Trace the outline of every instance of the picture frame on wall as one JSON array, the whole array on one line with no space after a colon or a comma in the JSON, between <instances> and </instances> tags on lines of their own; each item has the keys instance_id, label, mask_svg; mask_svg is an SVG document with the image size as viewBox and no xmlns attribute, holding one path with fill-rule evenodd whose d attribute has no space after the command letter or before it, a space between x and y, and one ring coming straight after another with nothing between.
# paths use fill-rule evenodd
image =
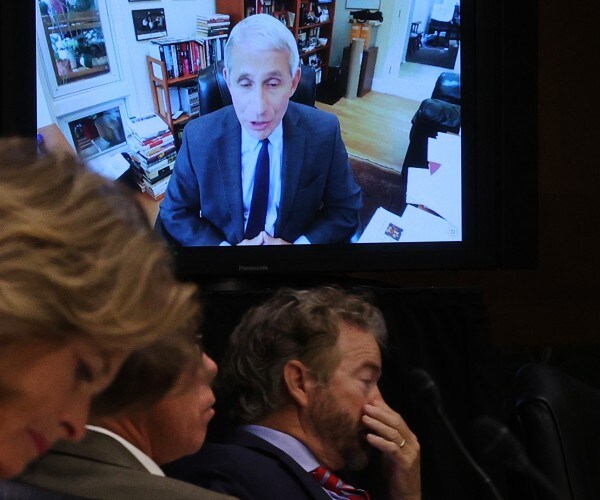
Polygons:
<instances>
[{"instance_id":1,"label":"picture frame on wall","mask_svg":"<svg viewBox=\"0 0 600 500\"><path fill-rule=\"evenodd\" d=\"M164 9L160 8L161 9L148 9L132 10L132 16L136 39L139 41L163 37L167 36L167 30L166 19Z\"/></svg>"},{"instance_id":2,"label":"picture frame on wall","mask_svg":"<svg viewBox=\"0 0 600 500\"><path fill-rule=\"evenodd\" d=\"M101 104L63 116L58 118L59 126L79 156L84 159L88 160L105 154L127 144L123 120L126 115L124 100L119 100Z\"/></svg>"},{"instance_id":3,"label":"picture frame on wall","mask_svg":"<svg viewBox=\"0 0 600 500\"><path fill-rule=\"evenodd\" d=\"M346 5L346 9L361 9L376 10L380 10L381 4L381 0L346 0L345 7Z\"/></svg>"}]
</instances>

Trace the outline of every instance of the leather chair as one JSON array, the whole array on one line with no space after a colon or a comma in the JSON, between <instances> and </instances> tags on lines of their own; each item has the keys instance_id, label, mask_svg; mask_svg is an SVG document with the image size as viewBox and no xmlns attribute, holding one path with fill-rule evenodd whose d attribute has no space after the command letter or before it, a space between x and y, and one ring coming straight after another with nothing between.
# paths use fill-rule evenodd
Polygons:
<instances>
[{"instance_id":1,"label":"leather chair","mask_svg":"<svg viewBox=\"0 0 600 500\"><path fill-rule=\"evenodd\" d=\"M405 158L404 167L414 167L427 168L428 138L436 138L438 132L446 132L459 133L461 124L461 98L460 75L452 72L442 72L438 77L430 98L424 100L412 119L412 125L409 137L410 141Z\"/></svg>"},{"instance_id":2,"label":"leather chair","mask_svg":"<svg viewBox=\"0 0 600 500\"><path fill-rule=\"evenodd\" d=\"M231 97L223 75L224 62L221 60L200 71L198 78L198 90L200 115L204 115L228 105L232 104ZM290 100L310 106L314 107L316 98L316 75L313 67L306 65L301 65L301 78L297 88Z\"/></svg>"},{"instance_id":3,"label":"leather chair","mask_svg":"<svg viewBox=\"0 0 600 500\"><path fill-rule=\"evenodd\" d=\"M513 394L514 432L521 440L533 465L552 483L558 496L551 497L539 484L532 482L527 486L531 493L525 497L516 492L510 498L534 498L538 500L553 500L558 497L567 500L597 500L600 496L600 389L592 387L554 367L539 362L523 366L516 375Z\"/></svg>"}]
</instances>

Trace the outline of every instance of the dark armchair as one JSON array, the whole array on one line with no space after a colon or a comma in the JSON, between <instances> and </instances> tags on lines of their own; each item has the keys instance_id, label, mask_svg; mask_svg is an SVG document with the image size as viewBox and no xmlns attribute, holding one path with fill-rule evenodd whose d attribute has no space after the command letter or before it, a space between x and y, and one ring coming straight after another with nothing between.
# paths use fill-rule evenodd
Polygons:
<instances>
[{"instance_id":1,"label":"dark armchair","mask_svg":"<svg viewBox=\"0 0 600 500\"><path fill-rule=\"evenodd\" d=\"M198 78L198 88L200 115L204 115L228 105L232 104L231 98L223 73L224 64L222 60L212 64L200 72ZM301 70L301 78L297 88L291 100L296 102L314 107L316 98L316 77L314 68L307 65L302 65Z\"/></svg>"},{"instance_id":2,"label":"dark armchair","mask_svg":"<svg viewBox=\"0 0 600 500\"><path fill-rule=\"evenodd\" d=\"M436 138L438 132L447 132L458 133L461 125L461 96L460 75L452 72L442 72L439 76L434 87L431 98L425 99L413 117L409 143L403 167L419 167L424 168L428 167L427 158L428 138Z\"/></svg>"},{"instance_id":3,"label":"dark armchair","mask_svg":"<svg viewBox=\"0 0 600 500\"><path fill-rule=\"evenodd\" d=\"M566 500L592 500L600 498L600 432L598 427L600 422L600 389L591 386L554 367L540 363L534 363L523 366L516 375L512 408L514 415L514 430L521 439L532 463L552 484L557 496L549 495L547 491L534 482L514 492L511 498L520 499L552 500L559 498ZM528 489L530 494L521 496Z\"/></svg>"}]
</instances>

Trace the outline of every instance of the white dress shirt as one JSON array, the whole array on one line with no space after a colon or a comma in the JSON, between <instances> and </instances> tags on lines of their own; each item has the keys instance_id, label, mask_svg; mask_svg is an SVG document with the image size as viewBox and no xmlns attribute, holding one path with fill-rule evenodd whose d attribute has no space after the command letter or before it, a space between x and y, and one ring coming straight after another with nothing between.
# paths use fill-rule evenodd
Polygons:
<instances>
[{"instance_id":1,"label":"white dress shirt","mask_svg":"<svg viewBox=\"0 0 600 500\"><path fill-rule=\"evenodd\" d=\"M273 131L268 138L269 142L268 148L269 156L269 192L265 225L265 231L273 236L281 199L281 175L283 156L283 127L281 122ZM244 231L247 227L254 186L254 180L257 160L262 145L261 141L251 136L242 126L241 144L242 184L242 192L244 211Z\"/></svg>"},{"instance_id":2,"label":"white dress shirt","mask_svg":"<svg viewBox=\"0 0 600 500\"><path fill-rule=\"evenodd\" d=\"M265 232L273 236L280 206L282 189L283 139L283 126L281 122L268 137L269 141L268 149L269 155L269 191L265 224ZM242 170L241 174L242 186L242 198L244 210L244 232L248 222L254 186L254 177L259 153L262 146L261 141L252 136L241 126L241 160ZM310 242L303 234L292 243L297 244L310 244ZM231 246L227 241L223 241L219 246Z\"/></svg>"},{"instance_id":3,"label":"white dress shirt","mask_svg":"<svg viewBox=\"0 0 600 500\"><path fill-rule=\"evenodd\" d=\"M265 440L285 453L295 461L309 474L320 465L316 458L308 448L300 441L294 437L285 433L266 427L258 425L246 425L242 427L247 431ZM323 487L325 493L334 500L347 500L348 496L341 496Z\"/></svg>"},{"instance_id":4,"label":"white dress shirt","mask_svg":"<svg viewBox=\"0 0 600 500\"><path fill-rule=\"evenodd\" d=\"M124 446L148 471L150 473L157 476L165 476L164 472L160 468L151 458L135 446L117 434L105 428L92 425L86 425L86 428L106 435L114 439Z\"/></svg>"}]
</instances>

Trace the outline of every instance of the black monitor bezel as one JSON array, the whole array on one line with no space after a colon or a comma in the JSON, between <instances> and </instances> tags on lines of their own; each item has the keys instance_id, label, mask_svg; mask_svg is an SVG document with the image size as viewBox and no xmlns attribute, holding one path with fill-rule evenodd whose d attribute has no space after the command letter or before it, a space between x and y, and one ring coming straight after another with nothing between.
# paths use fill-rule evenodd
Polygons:
<instances>
[{"instance_id":1,"label":"black monitor bezel","mask_svg":"<svg viewBox=\"0 0 600 500\"><path fill-rule=\"evenodd\" d=\"M348 273L378 271L461 269L535 268L537 257L537 7L533 1L510 5L505 2L463 0L461 4L461 61L463 162L463 242L321 245L285 247L193 247L175 249L174 254L178 271L183 277L313 273L328 272ZM35 17L34 4L13 2L2 6L3 39L12 38L1 45L5 71L18 64L18 74L2 80L2 135L35 135L36 127ZM16 20L20 29L14 30Z\"/></svg>"}]
</instances>

